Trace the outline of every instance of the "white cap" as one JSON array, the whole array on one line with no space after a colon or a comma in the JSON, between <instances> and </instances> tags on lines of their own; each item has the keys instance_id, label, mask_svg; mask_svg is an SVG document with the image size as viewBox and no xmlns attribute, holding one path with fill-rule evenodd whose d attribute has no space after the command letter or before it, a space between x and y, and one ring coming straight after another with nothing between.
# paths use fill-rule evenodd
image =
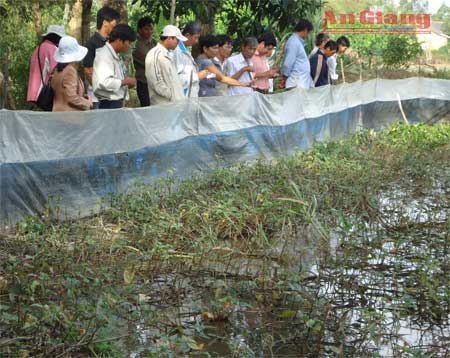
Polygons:
<instances>
[{"instance_id":1,"label":"white cap","mask_svg":"<svg viewBox=\"0 0 450 358\"><path fill-rule=\"evenodd\" d=\"M59 63L65 63L78 62L82 60L86 55L89 50L85 47L78 44L76 39L70 36L65 36L60 39L59 45L54 55L54 59Z\"/></svg>"},{"instance_id":2,"label":"white cap","mask_svg":"<svg viewBox=\"0 0 450 358\"><path fill-rule=\"evenodd\" d=\"M47 29L47 30L48 31L41 36L45 36L51 33L53 33L62 37L66 35L64 26L60 25L49 25Z\"/></svg>"},{"instance_id":3,"label":"white cap","mask_svg":"<svg viewBox=\"0 0 450 358\"><path fill-rule=\"evenodd\" d=\"M184 41L182 42L189 40L184 36L183 36L180 30L180 29L173 25L168 25L164 27L161 36L170 37L175 37L180 41Z\"/></svg>"}]
</instances>

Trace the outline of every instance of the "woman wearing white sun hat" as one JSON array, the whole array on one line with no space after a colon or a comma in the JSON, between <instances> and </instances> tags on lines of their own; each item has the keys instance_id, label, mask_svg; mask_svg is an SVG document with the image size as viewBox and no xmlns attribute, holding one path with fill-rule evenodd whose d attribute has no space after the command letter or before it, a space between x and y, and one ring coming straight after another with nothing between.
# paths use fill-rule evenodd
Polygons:
<instances>
[{"instance_id":1,"label":"woman wearing white sun hat","mask_svg":"<svg viewBox=\"0 0 450 358\"><path fill-rule=\"evenodd\" d=\"M92 101L85 96L85 91L84 86L77 72L78 63L87 55L87 48L79 45L76 39L70 36L65 36L61 38L58 49L55 53L54 58L58 62L55 71L51 80L51 85L54 91L53 111L74 111L87 110L92 108Z\"/></svg>"}]
</instances>

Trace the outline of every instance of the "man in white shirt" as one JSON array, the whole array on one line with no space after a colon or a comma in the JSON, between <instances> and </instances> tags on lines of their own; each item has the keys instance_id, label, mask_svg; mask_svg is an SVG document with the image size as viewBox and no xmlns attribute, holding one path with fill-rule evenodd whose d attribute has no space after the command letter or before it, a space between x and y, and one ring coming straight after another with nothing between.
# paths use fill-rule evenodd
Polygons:
<instances>
[{"instance_id":1,"label":"man in white shirt","mask_svg":"<svg viewBox=\"0 0 450 358\"><path fill-rule=\"evenodd\" d=\"M178 28L172 25L168 25L164 28L160 38L160 42L148 52L145 61L145 70L151 103L154 104L168 103L183 99L184 95L180 80L177 73L177 69L170 52L174 50L178 45L179 41L185 41L188 39L183 36Z\"/></svg>"},{"instance_id":2,"label":"man in white shirt","mask_svg":"<svg viewBox=\"0 0 450 358\"><path fill-rule=\"evenodd\" d=\"M349 48L350 47L350 43L349 39L345 36L340 36L336 41L338 45L338 50L336 54L332 56L327 59L327 62L330 78L332 82L337 80L339 77L336 70L337 68L337 55L341 54L341 55L345 53L348 47Z\"/></svg>"},{"instance_id":3,"label":"man in white shirt","mask_svg":"<svg viewBox=\"0 0 450 358\"><path fill-rule=\"evenodd\" d=\"M125 66L118 53L127 53L131 47L131 43L136 40L136 35L134 31L130 26L124 24L120 24L115 26L111 33L108 41L104 47L97 49L93 65L93 88L95 96L99 99L99 109L121 108L125 99L128 97L128 89L136 86L136 78L125 76Z\"/></svg>"},{"instance_id":4,"label":"man in white shirt","mask_svg":"<svg viewBox=\"0 0 450 358\"><path fill-rule=\"evenodd\" d=\"M240 54L229 57L224 64L224 70L226 75L240 81L246 83L254 81L252 74L253 70L253 65L252 58L257 48L258 42L255 37L248 37L243 40L242 51ZM232 96L235 95L248 94L253 92L253 88L249 87L228 86L228 95Z\"/></svg>"}]
</instances>

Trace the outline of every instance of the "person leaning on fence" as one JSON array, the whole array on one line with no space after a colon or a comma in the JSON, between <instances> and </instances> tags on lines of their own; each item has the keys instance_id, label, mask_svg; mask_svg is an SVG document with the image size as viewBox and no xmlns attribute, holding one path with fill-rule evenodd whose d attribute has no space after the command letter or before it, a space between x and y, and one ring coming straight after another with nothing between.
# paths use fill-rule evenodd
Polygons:
<instances>
[{"instance_id":1,"label":"person leaning on fence","mask_svg":"<svg viewBox=\"0 0 450 358\"><path fill-rule=\"evenodd\" d=\"M93 69L93 88L95 96L99 99L99 109L106 109L119 108L123 107L124 101L129 98L128 90L136 85L136 79L133 77L125 77L125 66L118 53L128 53L132 42L136 40L136 35L134 31L130 26L123 24L116 25L111 33L108 41L104 47L97 49Z\"/></svg>"},{"instance_id":2,"label":"person leaning on fence","mask_svg":"<svg viewBox=\"0 0 450 358\"><path fill-rule=\"evenodd\" d=\"M30 69L27 96L27 100L33 106L37 100L43 85L48 83L50 76L54 69L57 63L54 58L55 53L59 44L61 37L65 35L64 27L59 25L50 25L47 30L47 32L43 35L42 42L34 50L30 60Z\"/></svg>"},{"instance_id":3,"label":"person leaning on fence","mask_svg":"<svg viewBox=\"0 0 450 358\"><path fill-rule=\"evenodd\" d=\"M217 82L232 86L249 87L251 83L250 82L244 83L230 77L225 76L214 62L214 58L216 58L219 52L219 41L217 37L212 35L201 36L199 42L201 54L196 59L200 70L205 70L210 74L204 79L200 80L200 86L199 97L209 97L218 95L217 88Z\"/></svg>"},{"instance_id":4,"label":"person leaning on fence","mask_svg":"<svg viewBox=\"0 0 450 358\"><path fill-rule=\"evenodd\" d=\"M152 19L147 16L138 20L137 29L138 34L135 48L133 52L133 61L135 69L135 76L137 83L136 88L141 107L150 106L150 99L148 91L148 86L145 74L145 59L147 54L156 44L152 37L154 28Z\"/></svg>"},{"instance_id":5,"label":"person leaning on fence","mask_svg":"<svg viewBox=\"0 0 450 358\"><path fill-rule=\"evenodd\" d=\"M294 33L289 38L284 49L284 60L281 73L283 77L279 84L279 88L299 88L308 89L314 86L311 77L310 72L311 72L309 60L304 47L304 41L308 35L313 30L313 26L311 22L303 19L298 22L294 29Z\"/></svg>"},{"instance_id":6,"label":"person leaning on fence","mask_svg":"<svg viewBox=\"0 0 450 358\"><path fill-rule=\"evenodd\" d=\"M92 100L85 96L85 88L77 72L78 64L87 54L87 48L79 45L76 39L70 36L65 36L61 38L58 48L53 58L58 62L52 78L51 85L54 92L53 105L53 111L76 111L89 110L92 106Z\"/></svg>"},{"instance_id":7,"label":"person leaning on fence","mask_svg":"<svg viewBox=\"0 0 450 358\"><path fill-rule=\"evenodd\" d=\"M202 29L200 24L196 22L188 22L183 30L182 35L188 39L185 41L179 41L178 45L173 52L175 65L176 65L178 75L183 88L183 92L186 97L198 97L199 93L199 81L207 77L207 71L199 71L197 64L188 48L197 45Z\"/></svg>"},{"instance_id":8,"label":"person leaning on fence","mask_svg":"<svg viewBox=\"0 0 450 358\"><path fill-rule=\"evenodd\" d=\"M341 55L345 53L348 48L350 47L350 43L349 39L345 36L340 36L336 41L338 47L337 49L337 53L332 56L328 58L327 62L329 70L331 82L336 81L339 77L336 70L337 68L337 55Z\"/></svg>"},{"instance_id":9,"label":"person leaning on fence","mask_svg":"<svg viewBox=\"0 0 450 358\"><path fill-rule=\"evenodd\" d=\"M325 45L330 39L328 34L322 33L320 33L316 36L315 41L315 46L309 55L309 59L310 58L315 54L316 54L319 49L323 49Z\"/></svg>"},{"instance_id":10,"label":"person leaning on fence","mask_svg":"<svg viewBox=\"0 0 450 358\"><path fill-rule=\"evenodd\" d=\"M96 21L97 32L87 41L86 46L88 48L88 52L83 62L85 77L88 83L88 94L93 102L94 109L97 109L99 105L98 99L94 95L92 87L92 81L94 60L96 55L96 49L104 47L109 36L114 27L116 26L120 19L120 14L115 10L107 6L98 9Z\"/></svg>"},{"instance_id":11,"label":"person leaning on fence","mask_svg":"<svg viewBox=\"0 0 450 358\"><path fill-rule=\"evenodd\" d=\"M255 53L252 58L253 66L253 70L254 86L255 90L259 92L264 94L268 94L270 86L269 79L278 76L278 72L270 68L268 61L268 54L271 54L273 50L277 43L276 39L273 33L268 32L264 33L258 37L258 45Z\"/></svg>"},{"instance_id":12,"label":"person leaning on fence","mask_svg":"<svg viewBox=\"0 0 450 358\"><path fill-rule=\"evenodd\" d=\"M329 70L327 64L327 59L335 54L337 49L337 44L334 40L329 40L325 45L323 49L319 49L310 59L311 69L311 75L315 87L318 87L330 84Z\"/></svg>"},{"instance_id":13,"label":"person leaning on fence","mask_svg":"<svg viewBox=\"0 0 450 358\"><path fill-rule=\"evenodd\" d=\"M242 48L242 52L229 58L225 61L224 68L226 75L240 81L240 82L247 83L253 82L253 65L252 58L255 53L258 43L257 39L254 37L248 37L243 40ZM233 86L229 86L228 93L231 96L252 93L254 89L248 86L244 87Z\"/></svg>"},{"instance_id":14,"label":"person leaning on fence","mask_svg":"<svg viewBox=\"0 0 450 358\"><path fill-rule=\"evenodd\" d=\"M150 100L152 104L168 103L183 99L184 95L183 89L177 73L177 69L170 53L177 47L179 41L187 41L187 38L183 36L178 28L172 25L166 25L160 37L160 42L152 49L147 54L145 62L145 71L149 90Z\"/></svg>"}]
</instances>

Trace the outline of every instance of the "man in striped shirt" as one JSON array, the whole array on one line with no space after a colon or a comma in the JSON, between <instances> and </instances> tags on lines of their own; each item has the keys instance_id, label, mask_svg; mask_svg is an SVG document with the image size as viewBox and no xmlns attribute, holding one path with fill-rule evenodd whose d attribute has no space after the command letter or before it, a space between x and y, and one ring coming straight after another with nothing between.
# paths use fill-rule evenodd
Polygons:
<instances>
[{"instance_id":1,"label":"man in striped shirt","mask_svg":"<svg viewBox=\"0 0 450 358\"><path fill-rule=\"evenodd\" d=\"M310 58L311 72L311 77L313 81L314 87L318 87L330 84L329 72L328 70L327 59L335 54L337 50L337 44L334 40L329 40L325 45L323 49L319 48L317 52Z\"/></svg>"}]
</instances>

